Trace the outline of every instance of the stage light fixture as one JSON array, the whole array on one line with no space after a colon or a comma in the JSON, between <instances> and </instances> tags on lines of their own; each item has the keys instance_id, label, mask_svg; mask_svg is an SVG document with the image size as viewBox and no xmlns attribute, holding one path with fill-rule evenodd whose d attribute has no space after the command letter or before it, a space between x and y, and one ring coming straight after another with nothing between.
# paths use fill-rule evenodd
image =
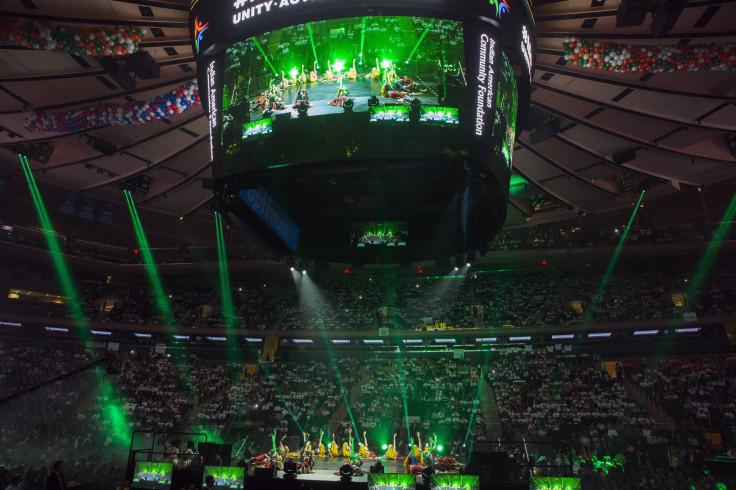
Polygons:
<instances>
[{"instance_id":1,"label":"stage light fixture","mask_svg":"<svg viewBox=\"0 0 736 490\"><path fill-rule=\"evenodd\" d=\"M297 109L298 116L301 118L305 117L308 115L309 103L305 101L301 101L298 106Z\"/></svg>"},{"instance_id":2,"label":"stage light fixture","mask_svg":"<svg viewBox=\"0 0 736 490\"><path fill-rule=\"evenodd\" d=\"M383 451L387 450L388 446L387 444L383 444L382 446L382 450L385 450Z\"/></svg>"},{"instance_id":3,"label":"stage light fixture","mask_svg":"<svg viewBox=\"0 0 736 490\"><path fill-rule=\"evenodd\" d=\"M420 118L421 112L421 101L417 98L413 98L409 104L409 118L410 122L418 122Z\"/></svg>"},{"instance_id":4,"label":"stage light fixture","mask_svg":"<svg viewBox=\"0 0 736 490\"><path fill-rule=\"evenodd\" d=\"M373 474L381 474L385 473L385 469L380 460L378 460L374 465L370 466L370 473Z\"/></svg>"},{"instance_id":5,"label":"stage light fixture","mask_svg":"<svg viewBox=\"0 0 736 490\"><path fill-rule=\"evenodd\" d=\"M345 463L347 464L342 465L339 470L339 474L341 478L341 480L345 481L349 481L351 480L354 473L353 467L349 463Z\"/></svg>"},{"instance_id":6,"label":"stage light fixture","mask_svg":"<svg viewBox=\"0 0 736 490\"><path fill-rule=\"evenodd\" d=\"M302 270L302 274L305 274L306 276L307 272L306 269L304 270Z\"/></svg>"},{"instance_id":7,"label":"stage light fixture","mask_svg":"<svg viewBox=\"0 0 736 490\"><path fill-rule=\"evenodd\" d=\"M290 267L290 271L294 271L295 270L294 267Z\"/></svg>"},{"instance_id":8,"label":"stage light fixture","mask_svg":"<svg viewBox=\"0 0 736 490\"><path fill-rule=\"evenodd\" d=\"M379 99L374 95L369 98L367 103L369 108L372 107L376 107L380 105Z\"/></svg>"},{"instance_id":9,"label":"stage light fixture","mask_svg":"<svg viewBox=\"0 0 736 490\"><path fill-rule=\"evenodd\" d=\"M469 263L468 261L466 264L467 267L470 267L471 265L470 261Z\"/></svg>"},{"instance_id":10,"label":"stage light fixture","mask_svg":"<svg viewBox=\"0 0 736 490\"><path fill-rule=\"evenodd\" d=\"M344 112L353 112L354 104L354 103L353 99L348 99L343 102L342 108L343 107Z\"/></svg>"},{"instance_id":11,"label":"stage light fixture","mask_svg":"<svg viewBox=\"0 0 736 490\"><path fill-rule=\"evenodd\" d=\"M286 478L291 479L296 478L297 468L297 464L294 460L290 460L284 463L284 478Z\"/></svg>"},{"instance_id":12,"label":"stage light fixture","mask_svg":"<svg viewBox=\"0 0 736 490\"><path fill-rule=\"evenodd\" d=\"M426 484L428 482L435 473L435 471L434 467L430 465L431 466L426 466L422 471L422 476Z\"/></svg>"}]
</instances>

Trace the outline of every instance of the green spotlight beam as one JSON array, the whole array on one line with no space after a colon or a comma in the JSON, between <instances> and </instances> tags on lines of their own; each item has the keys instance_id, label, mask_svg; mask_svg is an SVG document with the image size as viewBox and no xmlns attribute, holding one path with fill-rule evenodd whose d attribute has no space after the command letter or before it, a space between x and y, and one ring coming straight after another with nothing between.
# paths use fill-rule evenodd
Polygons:
<instances>
[{"instance_id":1,"label":"green spotlight beam","mask_svg":"<svg viewBox=\"0 0 736 490\"><path fill-rule=\"evenodd\" d=\"M629 220L609 263L602 279L592 299L590 307L587 312L584 324L588 324L592 319L595 311L601 299L601 297L606 288L616 264L624 244L626 238L632 225L646 190L642 190L641 194L636 204Z\"/></svg>"},{"instance_id":2,"label":"green spotlight beam","mask_svg":"<svg viewBox=\"0 0 736 490\"><path fill-rule=\"evenodd\" d=\"M425 29L420 36L420 37L407 59L407 61L411 60L420 45L427 34L429 30L434 24L436 20L437 19L431 19L431 20Z\"/></svg>"},{"instance_id":3,"label":"green spotlight beam","mask_svg":"<svg viewBox=\"0 0 736 490\"><path fill-rule=\"evenodd\" d=\"M472 408L468 426L464 442L466 449L467 459L469 462L472 448L467 446L472 430L476 409L480 403L480 397L484 381L484 375L490 359L491 349L488 349L485 354L483 364L478 379L478 383L476 395Z\"/></svg>"},{"instance_id":4,"label":"green spotlight beam","mask_svg":"<svg viewBox=\"0 0 736 490\"><path fill-rule=\"evenodd\" d=\"M42 229L63 291L68 300L67 305L75 321L77 332L83 342L91 340L86 317L80 305L79 297L70 272L53 231L53 227L26 156L19 155L19 157ZM94 370L101 388L101 394L106 401L102 407L102 417L111 421L112 425L111 430L112 438L117 442L123 444L129 443L131 435L126 417L120 401L115 395L114 389L105 377L105 373L100 367Z\"/></svg>"},{"instance_id":5,"label":"green spotlight beam","mask_svg":"<svg viewBox=\"0 0 736 490\"><path fill-rule=\"evenodd\" d=\"M239 323L236 317L232 295L232 289L229 275L222 222L222 217L220 213L215 212L216 233L218 254L218 262L220 277L220 287L222 306L222 314L225 321L226 329L231 330L240 327ZM249 348L276 391L281 401L284 405L301 432L303 431L298 421L289 404L285 399L282 392L265 364L261 363L258 353L248 342ZM237 362L239 359L237 355L238 344L233 335L226 335L231 353L231 362ZM225 434L228 435L232 427L233 418Z\"/></svg>"},{"instance_id":6,"label":"green spotlight beam","mask_svg":"<svg viewBox=\"0 0 736 490\"><path fill-rule=\"evenodd\" d=\"M316 49L316 46L314 40L312 28L310 23L306 24L307 31L309 36L312 49L314 56L315 61L317 61L317 65L319 65Z\"/></svg>"},{"instance_id":7,"label":"green spotlight beam","mask_svg":"<svg viewBox=\"0 0 736 490\"><path fill-rule=\"evenodd\" d=\"M68 307L77 325L77 329L85 341L89 339L86 317L81 309L76 287L55 235L54 230L31 170L27 157L19 155L22 166L32 198L52 259L56 272L65 295L68 299Z\"/></svg>"},{"instance_id":8,"label":"green spotlight beam","mask_svg":"<svg viewBox=\"0 0 736 490\"><path fill-rule=\"evenodd\" d=\"M396 350L397 354L397 366L401 392L407 432L407 443L411 440L412 435L410 432L410 428L408 420L408 408L406 392L407 392L406 383L405 372L403 362L403 357L400 347Z\"/></svg>"},{"instance_id":9,"label":"green spotlight beam","mask_svg":"<svg viewBox=\"0 0 736 490\"><path fill-rule=\"evenodd\" d=\"M715 233L711 239L708 246L693 275L687 290L687 299L694 302L695 296L701 287L715 260L721 245L724 240L736 213L736 195L735 193Z\"/></svg>"},{"instance_id":10,"label":"green spotlight beam","mask_svg":"<svg viewBox=\"0 0 736 490\"><path fill-rule=\"evenodd\" d=\"M276 76L278 75L278 72L274 67L271 62L269 58L256 38L257 37L251 37L252 40L263 56L265 60Z\"/></svg>"},{"instance_id":11,"label":"green spotlight beam","mask_svg":"<svg viewBox=\"0 0 736 490\"><path fill-rule=\"evenodd\" d=\"M164 290L145 234L131 194L127 189L124 192L133 224L135 233L139 244L140 251L144 261L145 270L150 284L152 288L157 309L162 318L164 325L168 327L175 326L174 316Z\"/></svg>"},{"instance_id":12,"label":"green spotlight beam","mask_svg":"<svg viewBox=\"0 0 736 490\"><path fill-rule=\"evenodd\" d=\"M332 349L331 344L326 332L323 330L323 336L325 344L338 384L352 425L356 435L359 439L359 433L352 412L347 394L340 377L339 369L336 362L336 358Z\"/></svg>"},{"instance_id":13,"label":"green spotlight beam","mask_svg":"<svg viewBox=\"0 0 736 490\"><path fill-rule=\"evenodd\" d=\"M366 21L366 17L362 17L361 20L361 34L360 49L359 54L362 58L364 51L365 35Z\"/></svg>"}]
</instances>

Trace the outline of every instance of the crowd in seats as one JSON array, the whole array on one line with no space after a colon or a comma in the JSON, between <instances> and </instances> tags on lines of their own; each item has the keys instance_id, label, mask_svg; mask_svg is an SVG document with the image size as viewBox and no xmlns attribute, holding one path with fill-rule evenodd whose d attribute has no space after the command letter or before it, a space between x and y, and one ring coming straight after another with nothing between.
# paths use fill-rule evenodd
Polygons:
<instances>
[{"instance_id":1,"label":"crowd in seats","mask_svg":"<svg viewBox=\"0 0 736 490\"><path fill-rule=\"evenodd\" d=\"M509 250L536 249L562 249L585 248L604 246L617 246L620 241L624 228L598 229L596 233L592 235L577 227L541 230L531 232L524 230L510 230L499 233L492 242L491 249L500 251ZM649 228L632 227L627 236L624 245L648 245L666 243L701 241L705 240L710 234L709 230L700 227L692 223L682 223L678 225Z\"/></svg>"},{"instance_id":2,"label":"crowd in seats","mask_svg":"<svg viewBox=\"0 0 736 490\"><path fill-rule=\"evenodd\" d=\"M474 323L473 318L470 313L470 284L466 278L444 278L402 277L395 280L395 286L391 290L390 307L388 321L384 321L382 326L389 326L395 329L413 329L422 324L432 325L436 323L443 323L449 326L464 328L472 327Z\"/></svg>"},{"instance_id":3,"label":"crowd in seats","mask_svg":"<svg viewBox=\"0 0 736 490\"><path fill-rule=\"evenodd\" d=\"M375 327L374 323L385 292L383 279L368 277L345 276L338 279L325 279L312 281L310 277L298 278L295 285L298 293L294 295L294 302L291 307L287 307L281 325L283 330L367 330Z\"/></svg>"},{"instance_id":4,"label":"crowd in seats","mask_svg":"<svg viewBox=\"0 0 736 490\"><path fill-rule=\"evenodd\" d=\"M480 409L476 404L479 383L480 367L477 360L459 360L444 358L437 359L410 357L400 358L371 358L365 363L367 374L358 390L358 397L351 405L352 413L359 426L370 432L374 429L390 428L393 433L402 433L402 418L406 409L420 420L413 422L412 438L417 431L427 434L441 433L446 441L455 441L464 436L471 418L474 422L473 429L482 434L485 430L485 422ZM351 424L345 423L342 431L349 428Z\"/></svg>"},{"instance_id":5,"label":"crowd in seats","mask_svg":"<svg viewBox=\"0 0 736 490\"><path fill-rule=\"evenodd\" d=\"M625 376L647 396L659 405L681 425L689 424L703 428L713 427L723 430L732 430L736 424L736 354L726 356L702 357L693 358L681 357L662 359L651 362L644 361L628 361L623 364Z\"/></svg>"},{"instance_id":6,"label":"crowd in seats","mask_svg":"<svg viewBox=\"0 0 736 490\"><path fill-rule=\"evenodd\" d=\"M528 273L499 271L492 273L478 275L474 282L476 302L483 307L483 320L485 325L496 326L511 325L518 327L574 324L580 322L580 315L571 310L569 304L565 304L564 297L557 278L551 271Z\"/></svg>"},{"instance_id":7,"label":"crowd in seats","mask_svg":"<svg viewBox=\"0 0 736 490\"><path fill-rule=\"evenodd\" d=\"M512 350L504 352L489 368L486 374L494 392L501 422L509 434L526 434L534 436L546 436L578 438L580 448L595 449L609 453L612 441L618 437L615 427L622 425L645 428L650 427L653 422L649 417L646 408L639 406L628 396L624 386L600 367L600 362L590 356L569 356Z\"/></svg>"},{"instance_id":8,"label":"crowd in seats","mask_svg":"<svg viewBox=\"0 0 736 490\"><path fill-rule=\"evenodd\" d=\"M291 362L269 365L261 372L248 374L247 365L232 365L237 374L227 390L216 397L210 399L198 414L199 422L205 427L223 434L233 422L244 419L250 420L261 435L269 433L275 428L283 432L298 433L299 428L314 434L327 427L329 419L342 402L342 389L349 391L356 379L354 375L356 360L349 358L336 359L334 368L330 361L305 360L297 363ZM337 380L335 368L340 374L340 384Z\"/></svg>"},{"instance_id":9,"label":"crowd in seats","mask_svg":"<svg viewBox=\"0 0 736 490\"><path fill-rule=\"evenodd\" d=\"M570 297L584 302L589 305L597 305L592 319L599 323L620 322L634 320L638 321L671 318L675 311L671 298L666 296L672 279L656 267L631 267L619 266L607 278L604 270L588 266L584 272L574 269L564 269L560 271L564 284L570 289ZM598 289L605 282L605 286L599 298L595 299Z\"/></svg>"}]
</instances>

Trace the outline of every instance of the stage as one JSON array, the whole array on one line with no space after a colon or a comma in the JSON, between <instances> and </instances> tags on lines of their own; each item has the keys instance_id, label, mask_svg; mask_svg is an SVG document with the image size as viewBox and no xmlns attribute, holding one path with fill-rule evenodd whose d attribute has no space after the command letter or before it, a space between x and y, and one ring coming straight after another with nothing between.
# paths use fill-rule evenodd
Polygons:
<instances>
[{"instance_id":1,"label":"stage","mask_svg":"<svg viewBox=\"0 0 736 490\"><path fill-rule=\"evenodd\" d=\"M348 90L348 97L354 100L354 112L368 112L368 99L375 95L379 100L381 104L408 104L409 99L416 98L420 100L423 105L438 105L437 87L438 79L424 81L418 78L414 80L417 91L410 94L404 101L391 99L381 95L382 82L376 79L360 77L356 79L343 78L342 87ZM292 85L281 91L284 105L284 109L274 112L273 115L290 114L293 118L298 116L296 109L292 108L300 88L305 88L309 95L310 108L307 115L321 115L344 112L343 107L330 105L329 102L337 97L337 92L340 87L340 82L336 80L309 82L302 84ZM256 110L251 113L251 120L256 121L264 117L262 110Z\"/></svg>"}]
</instances>

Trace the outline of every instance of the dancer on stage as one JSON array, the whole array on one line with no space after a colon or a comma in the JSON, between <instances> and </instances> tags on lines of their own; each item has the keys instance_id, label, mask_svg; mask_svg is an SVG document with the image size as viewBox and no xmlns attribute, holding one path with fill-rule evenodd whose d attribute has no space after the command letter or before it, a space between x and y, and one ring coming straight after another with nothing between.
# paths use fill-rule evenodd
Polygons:
<instances>
[{"instance_id":1,"label":"dancer on stage","mask_svg":"<svg viewBox=\"0 0 736 490\"><path fill-rule=\"evenodd\" d=\"M293 109L298 109L301 104L304 103L309 107L312 105L309 102L309 94L305 88L300 88L302 89L298 90L294 104L292 106Z\"/></svg>"},{"instance_id":2,"label":"dancer on stage","mask_svg":"<svg viewBox=\"0 0 736 490\"><path fill-rule=\"evenodd\" d=\"M367 441L366 431L364 431L364 442L359 441L359 450L358 452L361 458L368 459L375 459L376 457L375 453L369 450L368 446Z\"/></svg>"},{"instance_id":3,"label":"dancer on stage","mask_svg":"<svg viewBox=\"0 0 736 490\"><path fill-rule=\"evenodd\" d=\"M404 466L405 472L409 474L413 474L417 475L421 473L424 467L424 464L422 452L419 446L413 444L413 440L414 439L410 438L410 454L405 458L404 462Z\"/></svg>"},{"instance_id":4,"label":"dancer on stage","mask_svg":"<svg viewBox=\"0 0 736 490\"><path fill-rule=\"evenodd\" d=\"M318 456L323 457L326 455L326 449L322 441L323 436L324 432L323 430L320 430L320 435L319 440L316 446L316 451Z\"/></svg>"},{"instance_id":5,"label":"dancer on stage","mask_svg":"<svg viewBox=\"0 0 736 490\"><path fill-rule=\"evenodd\" d=\"M278 455L275 442L276 436L276 431L275 428L271 435L272 447L271 451L265 453L249 459L247 464L252 467L261 467L272 468L274 465L274 460Z\"/></svg>"},{"instance_id":6,"label":"dancer on stage","mask_svg":"<svg viewBox=\"0 0 736 490\"><path fill-rule=\"evenodd\" d=\"M337 92L336 98L327 103L333 106L343 106L344 102L348 99L349 92L346 88L341 85Z\"/></svg>"},{"instance_id":7,"label":"dancer on stage","mask_svg":"<svg viewBox=\"0 0 736 490\"><path fill-rule=\"evenodd\" d=\"M328 457L337 457L339 454L339 450L334 433L332 433L332 439L329 445Z\"/></svg>"},{"instance_id":8,"label":"dancer on stage","mask_svg":"<svg viewBox=\"0 0 736 490\"><path fill-rule=\"evenodd\" d=\"M422 454L425 466L430 466L434 464L434 460L432 454L435 450L437 446L437 437L435 433L435 437L434 442L430 436L429 443L424 445L424 450ZM422 447L420 433L418 433L419 446Z\"/></svg>"},{"instance_id":9,"label":"dancer on stage","mask_svg":"<svg viewBox=\"0 0 736 490\"><path fill-rule=\"evenodd\" d=\"M351 430L350 428L348 436L349 444L348 446L348 442L343 442L342 447L342 456L348 458L352 455L353 442L352 435L352 428Z\"/></svg>"},{"instance_id":10,"label":"dancer on stage","mask_svg":"<svg viewBox=\"0 0 736 490\"><path fill-rule=\"evenodd\" d=\"M309 434L303 433L303 445L300 451L299 456L299 462L297 466L297 471L300 473L314 473L313 468L315 460L313 454L311 450L311 444L308 439Z\"/></svg>"},{"instance_id":11,"label":"dancer on stage","mask_svg":"<svg viewBox=\"0 0 736 490\"><path fill-rule=\"evenodd\" d=\"M386 452L384 456L385 459L389 460L393 460L397 459L396 440L397 433L394 433L393 438L393 444L389 444Z\"/></svg>"}]
</instances>

